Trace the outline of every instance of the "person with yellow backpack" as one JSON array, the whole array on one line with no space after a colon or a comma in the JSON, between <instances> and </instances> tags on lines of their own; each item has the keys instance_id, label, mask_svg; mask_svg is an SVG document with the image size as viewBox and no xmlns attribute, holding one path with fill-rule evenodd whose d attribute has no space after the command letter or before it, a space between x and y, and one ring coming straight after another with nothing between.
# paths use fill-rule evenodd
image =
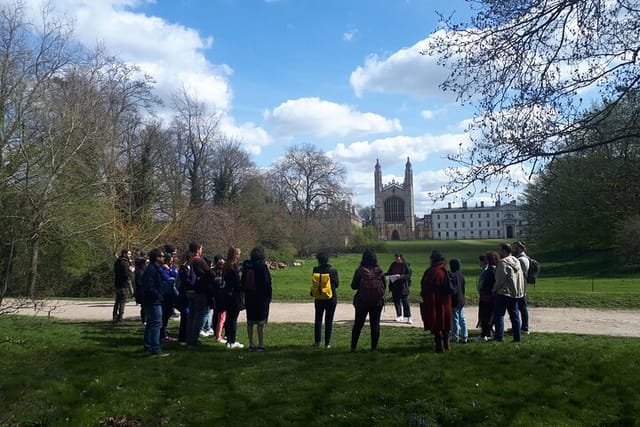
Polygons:
<instances>
[{"instance_id":1,"label":"person with yellow backpack","mask_svg":"<svg viewBox=\"0 0 640 427\"><path fill-rule=\"evenodd\" d=\"M322 321L324 315L325 325L325 348L330 348L334 315L337 305L337 296L336 289L339 285L339 276L337 270L329 264L329 257L326 251L319 251L316 256L319 265L313 268L310 294L314 299L315 312L314 333L314 341L313 346L319 347L322 339Z\"/></svg>"}]
</instances>

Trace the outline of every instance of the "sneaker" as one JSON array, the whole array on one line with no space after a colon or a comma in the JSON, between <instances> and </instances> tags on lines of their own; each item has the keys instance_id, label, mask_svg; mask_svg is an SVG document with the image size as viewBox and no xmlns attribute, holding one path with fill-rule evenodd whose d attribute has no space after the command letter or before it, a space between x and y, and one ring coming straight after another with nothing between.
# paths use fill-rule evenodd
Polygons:
<instances>
[{"instance_id":1,"label":"sneaker","mask_svg":"<svg viewBox=\"0 0 640 427\"><path fill-rule=\"evenodd\" d=\"M326 346L325 344L325 349L330 349L331 347L330 343L329 345L328 343Z\"/></svg>"},{"instance_id":2,"label":"sneaker","mask_svg":"<svg viewBox=\"0 0 640 427\"><path fill-rule=\"evenodd\" d=\"M401 322L403 321L403 317L399 316L401 317L398 317L394 320L397 322Z\"/></svg>"},{"instance_id":3,"label":"sneaker","mask_svg":"<svg viewBox=\"0 0 640 427\"><path fill-rule=\"evenodd\" d=\"M524 329L520 331L522 332L520 333L528 335L530 334L530 330L528 329Z\"/></svg>"},{"instance_id":4,"label":"sneaker","mask_svg":"<svg viewBox=\"0 0 640 427\"><path fill-rule=\"evenodd\" d=\"M263 346L258 346L260 347L257 347L256 351L259 352L265 352L266 350L267 349Z\"/></svg>"},{"instance_id":5,"label":"sneaker","mask_svg":"<svg viewBox=\"0 0 640 427\"><path fill-rule=\"evenodd\" d=\"M407 324L413 324L412 317L408 317L406 321Z\"/></svg>"},{"instance_id":6,"label":"sneaker","mask_svg":"<svg viewBox=\"0 0 640 427\"><path fill-rule=\"evenodd\" d=\"M207 337L210 335L205 331L201 330L199 333L200 337Z\"/></svg>"},{"instance_id":7,"label":"sneaker","mask_svg":"<svg viewBox=\"0 0 640 427\"><path fill-rule=\"evenodd\" d=\"M244 345L238 342L228 343L227 341L226 346L226 348L231 349L240 349L244 348Z\"/></svg>"},{"instance_id":8,"label":"sneaker","mask_svg":"<svg viewBox=\"0 0 640 427\"><path fill-rule=\"evenodd\" d=\"M163 341L168 342L172 342L177 340L176 338L169 336L167 336L163 338Z\"/></svg>"},{"instance_id":9,"label":"sneaker","mask_svg":"<svg viewBox=\"0 0 640 427\"><path fill-rule=\"evenodd\" d=\"M227 340L225 338L221 337L221 338L215 340L219 343L224 344L228 343L227 342Z\"/></svg>"},{"instance_id":10,"label":"sneaker","mask_svg":"<svg viewBox=\"0 0 640 427\"><path fill-rule=\"evenodd\" d=\"M152 357L157 358L165 357L170 355L170 353L168 353L160 351L155 351L157 352L152 352Z\"/></svg>"}]
</instances>

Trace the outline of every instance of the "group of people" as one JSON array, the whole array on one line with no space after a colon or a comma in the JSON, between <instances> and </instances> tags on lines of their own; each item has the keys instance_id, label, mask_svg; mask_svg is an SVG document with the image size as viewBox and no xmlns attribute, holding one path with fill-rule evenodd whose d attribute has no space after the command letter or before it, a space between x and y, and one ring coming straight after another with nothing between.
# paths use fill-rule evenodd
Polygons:
<instances>
[{"instance_id":1,"label":"group of people","mask_svg":"<svg viewBox=\"0 0 640 427\"><path fill-rule=\"evenodd\" d=\"M529 268L529 257L525 254L526 245L520 241L500 244L499 252L490 251L479 257L481 272L478 279L479 304L478 315L481 332L479 339L483 341L495 340L500 342L504 340L504 315L509 312L514 342L520 342L522 333L529 334L529 320L526 297L527 272ZM455 258L450 260L448 270L446 260L441 252L434 250L430 256L430 264L421 278L420 295L423 299L419 309L425 329L433 335L435 352L449 351L452 340L458 343L467 343L469 339L464 309L465 302L466 282L461 270L461 261ZM353 300L355 318L352 329L350 351L356 351L359 338L366 319L369 318L371 335L371 350L376 351L380 336L380 323L388 282L397 316L395 321L412 323L411 309L408 300L412 271L401 253L395 253L395 258L385 274L379 266L375 252L365 249L359 266L354 273L350 288L356 290ZM320 253L317 257L319 265L312 272L330 272L333 290L331 299L315 298L314 346L320 346L323 317L325 325L325 347L330 348L332 324L337 302L338 272L329 265L326 253Z\"/></svg>"},{"instance_id":2,"label":"group of people","mask_svg":"<svg viewBox=\"0 0 640 427\"><path fill-rule=\"evenodd\" d=\"M249 351L265 351L264 338L264 326L267 322L272 294L271 277L265 261L263 247L256 247L251 251L250 258L241 262L241 249L234 247L229 248L227 256L217 255L211 260L202 255L203 248L201 244L194 242L189 245L187 253L181 263L177 259L177 249L172 245L150 251L147 256L132 261L131 252L124 249L114 266L116 294L113 318L115 323L122 320L128 292L134 291L137 302L141 307L141 318L145 325L144 334L144 349L156 358L169 355L161 349L161 341L173 341L184 342L189 348L201 345L200 338L214 334L216 341L226 345L228 349L240 349L245 347L237 339L237 320L241 311L246 310ZM177 339L170 336L167 329L168 322L177 309L180 319Z\"/></svg>"},{"instance_id":3,"label":"group of people","mask_svg":"<svg viewBox=\"0 0 640 427\"><path fill-rule=\"evenodd\" d=\"M190 244L183 262L177 262L177 249L171 245L150 251L147 258L141 257L133 261L131 251L124 249L114 265L116 296L112 319L116 323L122 320L128 294L135 292L136 302L141 305L141 319L145 322L144 349L157 357L167 356L161 349L161 342L176 340L167 331L168 320L178 311L180 323L177 340L191 347L199 346L200 338L211 335L230 349L245 348L237 339L237 323L240 312L246 309L249 351L265 352L264 329L268 319L272 292L271 277L262 247L252 249L249 259L240 262L241 250L235 247L228 248L227 256L217 255L211 261L202 255L202 245L195 242ZM526 297L526 280L529 261L523 241L500 245L499 252L490 251L479 257L481 269L477 286L479 294L478 322L481 332L479 339L504 341L504 315L509 313L514 341L519 342L522 334L529 331ZM368 249L363 252L361 261L351 280L351 288L356 291L353 300L355 317L352 329L350 351L356 351L359 337L368 316L370 324L371 350L376 351L380 336L380 322L388 285L394 305L397 322L413 323L409 297L413 269L399 251L385 273L380 267L375 252ZM467 343L469 338L464 311L466 284L459 259L452 259L447 263L442 253L434 249L430 256L430 265L423 274L420 285L420 313L426 330L433 335L435 352L449 351L451 342ZM312 273L317 276L326 275L328 292L310 292L315 298L314 340L312 346L321 346L324 322L324 348L331 348L333 321L338 301L337 290L340 284L338 271L330 265L328 252L320 251L316 256L318 263Z\"/></svg>"}]
</instances>

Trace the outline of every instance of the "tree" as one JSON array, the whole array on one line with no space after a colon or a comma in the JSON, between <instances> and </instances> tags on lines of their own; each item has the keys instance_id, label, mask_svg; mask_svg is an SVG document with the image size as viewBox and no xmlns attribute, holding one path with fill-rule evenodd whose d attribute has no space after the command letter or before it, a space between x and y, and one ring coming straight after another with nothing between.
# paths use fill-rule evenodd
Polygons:
<instances>
[{"instance_id":1,"label":"tree","mask_svg":"<svg viewBox=\"0 0 640 427\"><path fill-rule=\"evenodd\" d=\"M308 245L311 241L312 219L319 219L329 211L335 212L332 207L341 205L348 195L342 184L344 180L346 172L343 166L329 158L325 153L309 144L289 147L283 159L276 162L271 169L271 190L280 204L285 208L294 221L298 244L298 250L302 253L306 253ZM328 229L316 228L321 233L326 233Z\"/></svg>"},{"instance_id":2,"label":"tree","mask_svg":"<svg viewBox=\"0 0 640 427\"><path fill-rule=\"evenodd\" d=\"M640 209L640 170L637 165L640 160L640 146L638 138L631 138L613 143L598 145L599 141L607 138L620 121L627 122L627 114L635 114L637 99L631 104L626 102L613 109L597 131L582 133L580 142L595 146L589 149L558 156L546 166L525 191L525 207L532 233L543 243L585 248L610 247L616 244L619 234L615 231L624 228L625 224L634 224L632 219Z\"/></svg>"},{"instance_id":3,"label":"tree","mask_svg":"<svg viewBox=\"0 0 640 427\"><path fill-rule=\"evenodd\" d=\"M365 206L367 207L362 207L357 210L357 212L362 222L362 226L369 226L373 225L374 216L374 211L375 207L373 206Z\"/></svg>"},{"instance_id":4,"label":"tree","mask_svg":"<svg viewBox=\"0 0 640 427\"><path fill-rule=\"evenodd\" d=\"M640 128L638 109L604 138L594 141L586 141L580 138L583 133L597 130L617 106L632 97L640 88L640 38L640 10L636 0L467 0L476 14L468 23L456 23L450 18L443 17L444 31L437 31L424 53L440 56L439 62L451 71L441 88L455 93L460 102L473 104L477 110L476 122L471 126L472 146L451 157L460 167L451 170L451 182L444 193L459 191L478 183L484 188L489 179L502 176L509 180L512 167L528 162L534 173L555 156L582 151L639 136ZM606 101L607 108L595 110L590 108L593 99Z\"/></svg>"},{"instance_id":5,"label":"tree","mask_svg":"<svg viewBox=\"0 0 640 427\"><path fill-rule=\"evenodd\" d=\"M216 150L211 163L211 171L213 187L213 203L220 205L225 205L237 199L242 190L247 180L251 175L255 165L251 160L248 153L242 149L239 142L233 139L222 137L216 146Z\"/></svg>"},{"instance_id":6,"label":"tree","mask_svg":"<svg viewBox=\"0 0 640 427\"><path fill-rule=\"evenodd\" d=\"M176 113L173 124L174 132L177 143L177 149L182 158L182 172L186 177L188 182L191 206L201 206L206 202L207 184L207 174L210 163L215 158L215 145L220 138L219 127L221 117L219 113L211 112L205 103L188 93L187 89L183 88L180 92L173 96L173 107Z\"/></svg>"}]
</instances>

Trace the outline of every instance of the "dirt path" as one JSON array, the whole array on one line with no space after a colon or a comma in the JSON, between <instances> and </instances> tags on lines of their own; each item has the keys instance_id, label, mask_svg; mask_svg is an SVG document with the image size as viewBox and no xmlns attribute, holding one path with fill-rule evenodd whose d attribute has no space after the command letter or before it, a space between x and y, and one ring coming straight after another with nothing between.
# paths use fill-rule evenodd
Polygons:
<instances>
[{"instance_id":1,"label":"dirt path","mask_svg":"<svg viewBox=\"0 0 640 427\"><path fill-rule=\"evenodd\" d=\"M626 311L585 309L575 308L535 308L529 307L531 332L545 332L640 337L640 310ZM55 300L48 303L46 309L36 313L31 309L20 310L20 314L29 315L35 314L70 320L110 321L113 303L105 301L81 301ZM313 303L272 303L269 321L278 323L289 322L313 323L314 319ZM396 323L393 306L387 305L382 316L382 324L405 327L423 327L417 306L411 307L414 314L414 325ZM340 303L337 308L334 322L339 323L352 323L354 314L352 304ZM473 329L477 321L477 307L470 306L465 309L468 327ZM133 303L129 303L126 308L125 317L131 319L137 318L140 309ZM245 321L244 312L242 312L239 321ZM507 317L505 322L507 327L509 322Z\"/></svg>"}]
</instances>

